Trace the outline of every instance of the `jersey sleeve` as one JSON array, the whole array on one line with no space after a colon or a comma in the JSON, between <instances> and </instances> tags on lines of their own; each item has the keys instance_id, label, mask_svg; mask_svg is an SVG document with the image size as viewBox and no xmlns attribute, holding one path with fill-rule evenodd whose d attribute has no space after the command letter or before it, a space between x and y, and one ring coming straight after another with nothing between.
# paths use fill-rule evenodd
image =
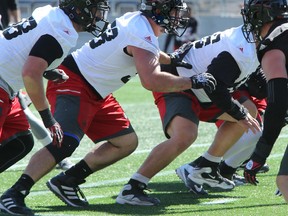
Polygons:
<instances>
[{"instance_id":1,"label":"jersey sleeve","mask_svg":"<svg viewBox=\"0 0 288 216\"><path fill-rule=\"evenodd\" d=\"M48 65L49 65L55 60L63 56L63 51L61 46L59 43L53 36L47 34L41 36L32 48L29 54L30 56L34 56L39 57L47 61Z\"/></svg>"},{"instance_id":2,"label":"jersey sleeve","mask_svg":"<svg viewBox=\"0 0 288 216\"><path fill-rule=\"evenodd\" d=\"M265 53L271 50L276 49L281 50L285 55L286 59L288 59L288 23L284 23L284 24L276 26L277 27L272 28L264 39L258 47L257 49L258 51L257 55L260 63Z\"/></svg>"}]
</instances>

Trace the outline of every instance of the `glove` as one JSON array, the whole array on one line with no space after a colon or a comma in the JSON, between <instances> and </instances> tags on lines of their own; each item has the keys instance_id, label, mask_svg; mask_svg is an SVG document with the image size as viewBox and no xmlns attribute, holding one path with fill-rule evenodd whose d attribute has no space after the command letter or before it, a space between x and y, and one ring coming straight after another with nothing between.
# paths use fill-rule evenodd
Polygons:
<instances>
[{"instance_id":1,"label":"glove","mask_svg":"<svg viewBox=\"0 0 288 216\"><path fill-rule=\"evenodd\" d=\"M63 132L61 128L61 127L57 121L56 123L49 127L48 126L48 130L51 132L51 136L53 140L52 139L53 144L60 148L62 144L63 140Z\"/></svg>"},{"instance_id":2,"label":"glove","mask_svg":"<svg viewBox=\"0 0 288 216\"><path fill-rule=\"evenodd\" d=\"M69 77L63 70L59 69L51 69L53 70L48 70L43 73L43 77L58 84L60 84L66 82L69 78Z\"/></svg>"},{"instance_id":3,"label":"glove","mask_svg":"<svg viewBox=\"0 0 288 216\"><path fill-rule=\"evenodd\" d=\"M46 128L50 131L52 139L52 143L58 147L60 148L62 144L63 140L63 132L60 125L59 124L54 118L51 113L49 109L49 108L46 109L42 111L39 111L39 113Z\"/></svg>"},{"instance_id":4,"label":"glove","mask_svg":"<svg viewBox=\"0 0 288 216\"><path fill-rule=\"evenodd\" d=\"M190 79L192 83L192 88L195 89L200 89L202 88L209 93L210 93L215 90L217 83L215 79L212 74L208 73L201 73L199 74L191 76Z\"/></svg>"},{"instance_id":5,"label":"glove","mask_svg":"<svg viewBox=\"0 0 288 216\"><path fill-rule=\"evenodd\" d=\"M169 54L168 54L170 57L171 61L171 65L177 67L183 67L187 69L192 69L192 65L181 59L179 55Z\"/></svg>"},{"instance_id":6,"label":"glove","mask_svg":"<svg viewBox=\"0 0 288 216\"><path fill-rule=\"evenodd\" d=\"M251 158L246 165L244 170L244 174L243 174L247 182L256 186L259 183L256 177L257 172L258 172L265 163L265 160L260 162L258 162L252 159L253 158L253 154Z\"/></svg>"},{"instance_id":7,"label":"glove","mask_svg":"<svg viewBox=\"0 0 288 216\"><path fill-rule=\"evenodd\" d=\"M183 60L184 56L188 53L191 48L193 44L192 42L188 42L188 43L183 44L180 48L176 50L172 53L168 54L170 57L171 61L171 65L177 67L183 67L187 69L192 69L192 65Z\"/></svg>"}]
</instances>

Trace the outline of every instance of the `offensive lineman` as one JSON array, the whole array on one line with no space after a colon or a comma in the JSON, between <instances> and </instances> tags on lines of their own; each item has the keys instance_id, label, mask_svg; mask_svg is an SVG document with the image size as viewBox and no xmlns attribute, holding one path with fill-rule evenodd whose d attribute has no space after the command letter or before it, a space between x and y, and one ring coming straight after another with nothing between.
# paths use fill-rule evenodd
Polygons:
<instances>
[{"instance_id":1,"label":"offensive lineman","mask_svg":"<svg viewBox=\"0 0 288 216\"><path fill-rule=\"evenodd\" d=\"M288 5L286 0L272 0L268 1L260 0L244 0L244 7L241 12L244 21L243 32L248 42L256 43L258 57L267 80L268 97L267 98L267 107L264 116L264 127L262 136L258 140L255 150L245 168L244 175L248 182L255 185L259 183L256 177L257 172L264 165L267 158L270 154L284 124L288 105L288 90L287 86L288 82L287 70L288 44ZM288 147L286 147L277 176L276 183L286 202L288 203Z\"/></svg>"},{"instance_id":2,"label":"offensive lineman","mask_svg":"<svg viewBox=\"0 0 288 216\"><path fill-rule=\"evenodd\" d=\"M53 145L61 146L63 137L63 133L59 124L53 117L50 111L48 102L45 96L45 92L42 78L43 72L47 69L52 69L58 66L63 60L71 48L75 46L78 38L78 32L84 31L95 32L96 29L102 31L96 25L95 20L107 23L106 18L109 8L107 0L63 0L58 7L53 7L49 5L35 9L30 17L5 29L0 32L0 45L1 49L0 58L0 109L1 113L0 118L0 172L2 172L28 154L33 147L34 143L28 122L16 95L19 90L25 87L28 94L41 117L46 128L50 129L53 140ZM7 199L3 198L0 203L0 207L3 211L14 214L32 214L31 210L26 208L25 204L16 199ZM23 199L26 194L22 194L20 188L14 188L10 190L10 194L16 194ZM28 176L23 175L19 181L24 179L30 183L34 181Z\"/></svg>"},{"instance_id":3,"label":"offensive lineman","mask_svg":"<svg viewBox=\"0 0 288 216\"><path fill-rule=\"evenodd\" d=\"M260 129L258 122L255 118L257 111L255 105L243 95L237 96L238 101L234 100L230 94L239 86L246 81L248 75L255 71L259 64L256 56L255 47L247 42L242 34L241 27L229 29L223 32L217 32L210 36L205 37L198 41L186 43L171 55L182 55L184 61L191 64L193 68L189 70L181 67L165 66L166 70L170 72L181 76L188 77L205 72L212 73L218 83L214 92L208 92L204 89L193 89L183 92L166 93L154 92L155 102L158 108L162 121L164 133L168 139L158 145L154 148L135 174L134 173L128 182L117 196L116 202L121 204L142 205L156 205L160 203L157 198L144 196L139 193L139 188L146 188L151 178L159 172L169 164L192 144L196 140L198 128L199 120L207 122L214 122L218 118L226 121L218 131L212 144L208 151L198 160L197 167L193 171L192 164L179 167L176 171L179 176L189 189L197 190L201 193L206 193L201 186L204 182L212 187L219 187L223 189L234 189L234 183L222 177L218 172L218 166L224 154L241 136L245 131L250 130L254 133L259 133ZM194 177L194 173L196 177L192 179L195 183L191 184L190 177Z\"/></svg>"},{"instance_id":4,"label":"offensive lineman","mask_svg":"<svg viewBox=\"0 0 288 216\"><path fill-rule=\"evenodd\" d=\"M51 105L52 112L64 131L63 145L58 148L54 145L49 145L35 153L30 160L23 175L29 177L30 181L26 181L20 178L14 185L1 196L1 203L5 204L5 200L12 199L24 203L24 196L20 197L16 194L11 193L12 188L21 188L27 195L34 184L64 158L70 156L77 147L85 134L95 143L105 141L92 149L81 161L71 168L48 181L47 186L63 201L68 205L75 207L86 207L88 202L80 191L81 199L78 194L80 190L78 185L85 182L85 178L94 172L104 168L131 154L137 146L138 138L119 103L115 99L111 93L122 86L138 73L143 86L148 90L163 91L179 91L194 88L205 88L211 91L215 89L215 80L210 74L201 74L190 78L176 76L160 71L159 59L170 65L172 59L160 51L157 37L166 31L170 33L177 33L176 28L186 21L182 15L186 9L186 4L181 0L144 0L140 11L127 13L113 22L103 34L86 43L83 47L75 51L64 60L60 67L70 78L64 83L59 85L49 81L47 88L47 97ZM182 59L172 58L174 64L182 64ZM17 202L13 209L22 208Z\"/></svg>"}]
</instances>

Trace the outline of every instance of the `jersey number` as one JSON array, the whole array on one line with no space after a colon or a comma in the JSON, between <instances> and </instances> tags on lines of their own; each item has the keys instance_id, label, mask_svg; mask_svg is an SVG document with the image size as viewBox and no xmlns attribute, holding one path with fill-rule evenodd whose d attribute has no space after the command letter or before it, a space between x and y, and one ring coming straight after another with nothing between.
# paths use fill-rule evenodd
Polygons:
<instances>
[{"instance_id":1,"label":"jersey number","mask_svg":"<svg viewBox=\"0 0 288 216\"><path fill-rule=\"evenodd\" d=\"M210 36L205 37L200 40L198 40L194 42L194 46L196 49L201 48L210 44L213 44L220 41L221 37L220 39L220 34L218 33L219 34L214 34Z\"/></svg>"},{"instance_id":2,"label":"jersey number","mask_svg":"<svg viewBox=\"0 0 288 216\"><path fill-rule=\"evenodd\" d=\"M33 29L38 25L32 16L27 19L12 25L11 27L6 28L3 32L4 37L8 40L10 40L17 37L18 36L28 32Z\"/></svg>"},{"instance_id":3,"label":"jersey number","mask_svg":"<svg viewBox=\"0 0 288 216\"><path fill-rule=\"evenodd\" d=\"M95 38L95 39L90 41L90 46L92 49L96 48L101 45L108 41L110 41L116 38L118 34L118 29L116 27L116 21L115 21L110 25L112 26L108 26L107 30L100 35L100 36Z\"/></svg>"}]
</instances>

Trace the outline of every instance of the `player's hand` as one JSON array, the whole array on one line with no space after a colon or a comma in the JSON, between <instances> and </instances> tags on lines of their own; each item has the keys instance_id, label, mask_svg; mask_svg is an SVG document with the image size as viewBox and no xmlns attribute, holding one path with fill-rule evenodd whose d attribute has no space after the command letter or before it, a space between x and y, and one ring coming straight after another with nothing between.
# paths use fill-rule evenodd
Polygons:
<instances>
[{"instance_id":1,"label":"player's hand","mask_svg":"<svg viewBox=\"0 0 288 216\"><path fill-rule=\"evenodd\" d=\"M48 107L47 109L40 111L39 112L39 113L46 128L50 131L52 139L53 144L60 148L62 144L63 140L63 132L60 125L55 119L52 115Z\"/></svg>"},{"instance_id":2,"label":"player's hand","mask_svg":"<svg viewBox=\"0 0 288 216\"><path fill-rule=\"evenodd\" d=\"M247 182L256 186L259 183L256 177L256 175L261 168L265 163L261 162L254 161L252 158L254 157L251 157L251 158L246 165L245 169L244 170L244 174L243 174Z\"/></svg>"},{"instance_id":3,"label":"player's hand","mask_svg":"<svg viewBox=\"0 0 288 216\"><path fill-rule=\"evenodd\" d=\"M181 58L179 55L175 55L172 53L173 54L169 54L171 61L171 65L177 67L183 67L187 69L192 69L192 65L188 63L182 59Z\"/></svg>"},{"instance_id":4,"label":"player's hand","mask_svg":"<svg viewBox=\"0 0 288 216\"><path fill-rule=\"evenodd\" d=\"M52 125L53 126L48 127L48 128L51 133L52 140L53 144L60 148L62 144L63 140L63 132L61 128L61 127L58 122L57 122Z\"/></svg>"},{"instance_id":5,"label":"player's hand","mask_svg":"<svg viewBox=\"0 0 288 216\"><path fill-rule=\"evenodd\" d=\"M56 83L59 84L66 82L69 78L69 77L63 70L59 69L51 69L53 70L48 70L43 73L43 77Z\"/></svg>"},{"instance_id":6,"label":"player's hand","mask_svg":"<svg viewBox=\"0 0 288 216\"><path fill-rule=\"evenodd\" d=\"M215 90L217 83L215 79L212 74L208 73L201 73L199 74L191 76L190 79L192 83L192 88L195 89L199 89L203 88L206 91L210 93Z\"/></svg>"},{"instance_id":7,"label":"player's hand","mask_svg":"<svg viewBox=\"0 0 288 216\"><path fill-rule=\"evenodd\" d=\"M245 118L238 121L238 124L245 129L245 130L247 133L249 129L255 134L260 131L262 130L262 129L258 121L254 118L247 112L247 114Z\"/></svg>"},{"instance_id":8,"label":"player's hand","mask_svg":"<svg viewBox=\"0 0 288 216\"><path fill-rule=\"evenodd\" d=\"M180 48L176 50L172 53L168 54L170 57L171 61L171 65L175 66L176 67L183 67L187 69L192 69L192 65L189 63L183 60L184 57L188 52L190 50L192 46L192 42L188 42L188 43L183 44Z\"/></svg>"}]
</instances>

